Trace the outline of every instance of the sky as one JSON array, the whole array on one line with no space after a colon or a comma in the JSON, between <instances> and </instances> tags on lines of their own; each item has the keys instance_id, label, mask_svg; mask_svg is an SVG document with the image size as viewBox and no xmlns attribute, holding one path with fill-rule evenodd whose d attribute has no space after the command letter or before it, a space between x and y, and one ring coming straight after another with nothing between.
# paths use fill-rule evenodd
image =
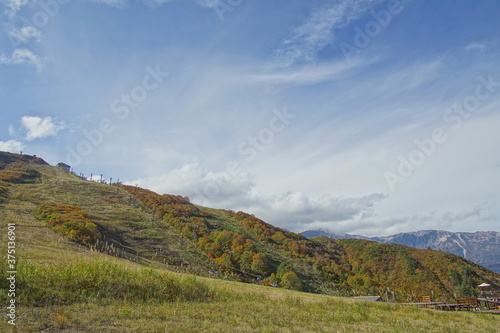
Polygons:
<instances>
[{"instance_id":1,"label":"sky","mask_svg":"<svg viewBox=\"0 0 500 333\"><path fill-rule=\"evenodd\" d=\"M500 2L493 0L389 0L132 0L0 0L0 150L40 156L53 165L64 161L78 174L96 175L164 193L188 196L194 204L251 213L271 224L297 232L321 228L332 232L376 236L429 229L471 232L488 230L500 231L500 25Z\"/></svg>"}]
</instances>

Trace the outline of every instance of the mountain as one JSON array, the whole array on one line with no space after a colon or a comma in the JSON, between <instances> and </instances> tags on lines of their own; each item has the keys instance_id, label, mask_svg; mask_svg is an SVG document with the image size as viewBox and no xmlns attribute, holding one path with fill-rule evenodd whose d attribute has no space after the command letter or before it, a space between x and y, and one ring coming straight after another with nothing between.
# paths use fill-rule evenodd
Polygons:
<instances>
[{"instance_id":1,"label":"mountain","mask_svg":"<svg viewBox=\"0 0 500 333\"><path fill-rule=\"evenodd\" d=\"M320 236L325 236L336 239L365 239L369 240L372 238L368 237L359 235L353 235L344 233L340 234L331 232L325 229L317 229L315 230L308 230L301 233L304 236L308 238L312 238Z\"/></svg>"},{"instance_id":2,"label":"mountain","mask_svg":"<svg viewBox=\"0 0 500 333\"><path fill-rule=\"evenodd\" d=\"M451 300L458 295L471 295L477 292L476 286L484 282L500 287L500 276L459 256L439 251L417 249L397 244L382 244L367 240L336 240L326 237L309 238L271 225L251 214L204 207L191 203L189 198L170 194L158 194L152 191L119 183L109 184L87 181L63 168L51 166L38 158L0 152L0 220L2 228L14 222L19 240L20 257L32 264L40 263L39 271L44 271L47 263L59 262L62 258L91 257L99 253L127 262L205 277L266 285L309 292L343 296L370 294L398 300L408 300L420 295L432 295L437 299ZM33 269L19 268L19 278L27 289ZM94 288L100 277L84 283L85 288ZM43 293L28 293L23 297L34 297Z\"/></svg>"},{"instance_id":3,"label":"mountain","mask_svg":"<svg viewBox=\"0 0 500 333\"><path fill-rule=\"evenodd\" d=\"M489 269L500 274L500 233L492 231L479 231L474 233L460 232L454 232L435 230L426 230L414 232L403 233L382 237L368 237L356 235L342 234L335 234L325 230L309 230L301 234L309 238L323 235L337 239L365 239L383 243L388 243L399 244L421 249L432 249L452 253L472 261Z\"/></svg>"}]
</instances>

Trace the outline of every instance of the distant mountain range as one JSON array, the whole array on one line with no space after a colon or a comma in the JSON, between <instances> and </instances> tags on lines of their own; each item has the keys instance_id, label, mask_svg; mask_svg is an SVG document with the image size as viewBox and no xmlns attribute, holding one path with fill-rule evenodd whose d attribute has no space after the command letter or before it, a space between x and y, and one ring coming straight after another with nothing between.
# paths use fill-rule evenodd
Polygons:
<instances>
[{"instance_id":1,"label":"distant mountain range","mask_svg":"<svg viewBox=\"0 0 500 333\"><path fill-rule=\"evenodd\" d=\"M362 239L375 241L381 243L389 243L405 245L420 249L427 249L440 250L461 256L495 272L500 273L500 233L492 231L482 231L473 233L461 232L454 232L435 230L426 230L414 232L403 233L382 237L369 237L357 235L343 234L337 234L321 229L302 232L302 235L311 238L323 235L336 239Z\"/></svg>"}]
</instances>

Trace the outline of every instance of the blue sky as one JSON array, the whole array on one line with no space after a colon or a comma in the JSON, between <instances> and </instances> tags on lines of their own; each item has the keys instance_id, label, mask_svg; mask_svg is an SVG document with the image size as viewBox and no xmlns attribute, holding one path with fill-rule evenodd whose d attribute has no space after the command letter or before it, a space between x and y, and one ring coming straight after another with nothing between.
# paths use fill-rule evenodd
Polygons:
<instances>
[{"instance_id":1,"label":"blue sky","mask_svg":"<svg viewBox=\"0 0 500 333\"><path fill-rule=\"evenodd\" d=\"M319 228L366 235L381 235L425 229L460 231L500 230L500 139L500 38L499 3L495 1L414 1L324 0L319 1L207 0L78 0L0 0L0 150L36 154L52 164L67 162L77 173L100 174L165 193L182 194L201 205L251 212L273 224L295 231Z\"/></svg>"}]
</instances>

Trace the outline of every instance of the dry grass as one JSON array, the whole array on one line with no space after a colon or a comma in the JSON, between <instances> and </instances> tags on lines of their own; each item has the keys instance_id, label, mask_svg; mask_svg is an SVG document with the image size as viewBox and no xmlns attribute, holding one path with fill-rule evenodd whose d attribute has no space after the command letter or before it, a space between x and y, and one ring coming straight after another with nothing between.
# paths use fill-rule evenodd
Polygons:
<instances>
[{"instance_id":1,"label":"dry grass","mask_svg":"<svg viewBox=\"0 0 500 333\"><path fill-rule=\"evenodd\" d=\"M118 302L106 305L88 304L76 304L54 308L21 308L22 315L19 320L19 328L24 332L126 332L451 332L497 332L500 321L492 316L482 316L460 313L449 313L413 308L405 308L395 305L366 303L362 301L348 301L332 297L311 302L303 300L300 294L278 300L261 295L244 295L231 293L209 302L182 302L157 304Z\"/></svg>"}]
</instances>

